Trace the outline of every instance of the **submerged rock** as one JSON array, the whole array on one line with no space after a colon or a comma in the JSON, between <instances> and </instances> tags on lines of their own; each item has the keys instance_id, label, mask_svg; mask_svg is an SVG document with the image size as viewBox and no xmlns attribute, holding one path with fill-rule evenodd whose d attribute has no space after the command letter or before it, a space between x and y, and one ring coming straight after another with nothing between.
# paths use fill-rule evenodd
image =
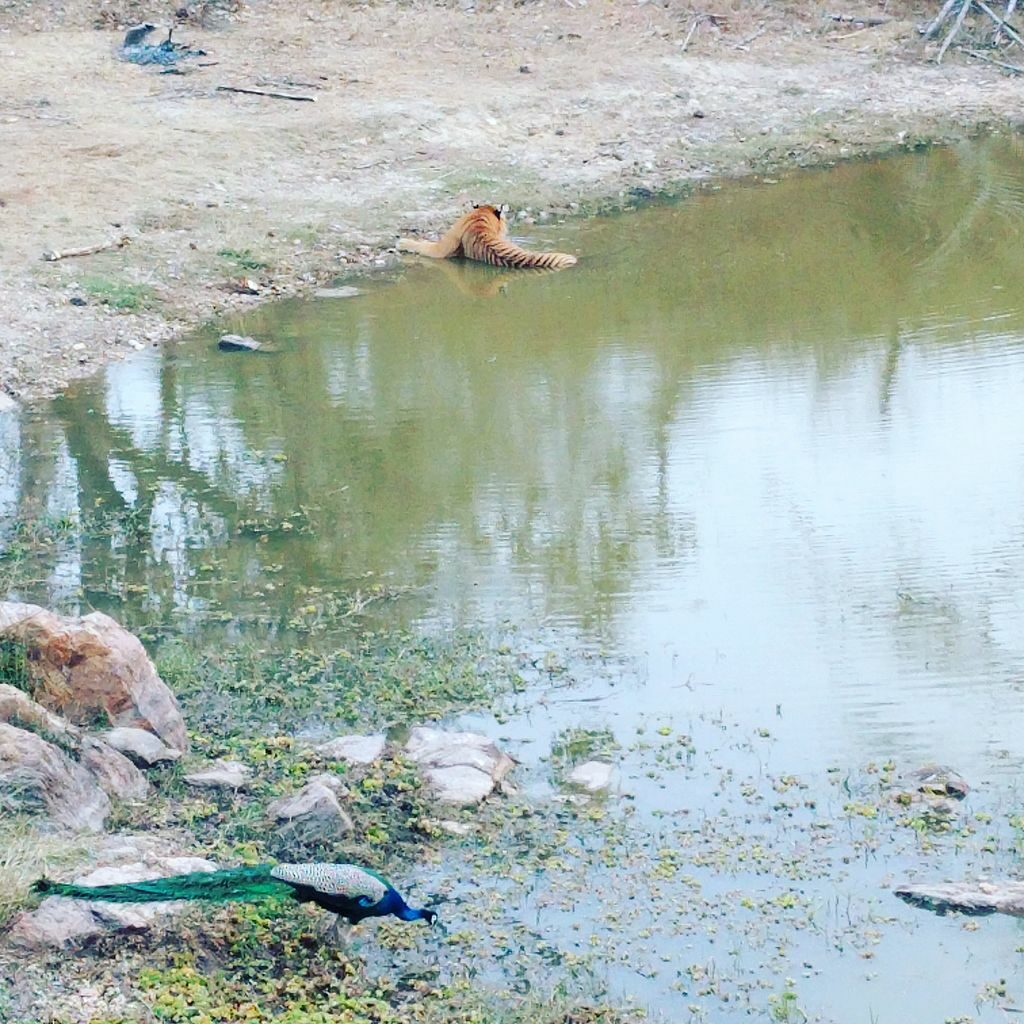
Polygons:
<instances>
[{"instance_id":1,"label":"submerged rock","mask_svg":"<svg viewBox=\"0 0 1024 1024\"><path fill-rule=\"evenodd\" d=\"M464 806L477 804L487 797L515 764L514 760L500 749L485 735L466 732L447 731L431 727L418 727L413 729L405 746L405 755L420 766L424 778L439 801Z\"/></svg>"},{"instance_id":2,"label":"submerged rock","mask_svg":"<svg viewBox=\"0 0 1024 1024\"><path fill-rule=\"evenodd\" d=\"M76 830L101 831L111 808L109 798L92 775L57 746L26 730L0 722L0 812L44 813L60 824Z\"/></svg>"},{"instance_id":3,"label":"submerged rock","mask_svg":"<svg viewBox=\"0 0 1024 1024\"><path fill-rule=\"evenodd\" d=\"M580 787L594 793L605 791L611 788L617 774L616 769L608 763L597 761L589 761L575 767L568 775L567 780L570 784Z\"/></svg>"},{"instance_id":4,"label":"submerged rock","mask_svg":"<svg viewBox=\"0 0 1024 1024\"><path fill-rule=\"evenodd\" d=\"M223 788L236 790L245 787L251 779L252 771L249 767L240 762L232 760L217 760L208 767L185 775L183 780L190 786L201 788Z\"/></svg>"},{"instance_id":5,"label":"submerged rock","mask_svg":"<svg viewBox=\"0 0 1024 1024\"><path fill-rule=\"evenodd\" d=\"M98 714L106 716L112 725L145 729L155 734L172 749L182 752L188 747L185 723L173 694L161 680L140 641L110 617L97 611L79 618L65 618L32 604L0 602L0 639L12 640L27 648L27 670L33 698L43 706L77 724L91 724Z\"/></svg>"},{"instance_id":6,"label":"submerged rock","mask_svg":"<svg viewBox=\"0 0 1024 1024\"><path fill-rule=\"evenodd\" d=\"M357 735L341 736L319 745L315 749L324 759L344 761L348 763L365 765L378 761L383 754L386 744L386 738L382 733L373 735Z\"/></svg>"},{"instance_id":7,"label":"submerged rock","mask_svg":"<svg viewBox=\"0 0 1024 1024\"><path fill-rule=\"evenodd\" d=\"M315 298L328 299L346 299L356 297L361 295L362 291L358 288L354 286L340 286L336 287L323 287L316 290L314 294Z\"/></svg>"},{"instance_id":8,"label":"submerged rock","mask_svg":"<svg viewBox=\"0 0 1024 1024\"><path fill-rule=\"evenodd\" d=\"M230 352L255 352L263 349L262 343L251 337L232 334L226 334L221 336L218 342L218 348L223 351Z\"/></svg>"},{"instance_id":9,"label":"submerged rock","mask_svg":"<svg viewBox=\"0 0 1024 1024\"><path fill-rule=\"evenodd\" d=\"M101 738L107 744L123 754L136 765L144 768L175 761L181 757L180 752L167 746L157 737L143 729L122 727L110 730L102 734Z\"/></svg>"},{"instance_id":10,"label":"submerged rock","mask_svg":"<svg viewBox=\"0 0 1024 1024\"><path fill-rule=\"evenodd\" d=\"M951 797L960 801L967 796L970 788L964 777L950 767L933 764L928 764L907 774L905 782L907 786L929 797Z\"/></svg>"},{"instance_id":11,"label":"submerged rock","mask_svg":"<svg viewBox=\"0 0 1024 1024\"><path fill-rule=\"evenodd\" d=\"M951 911L972 915L984 915L998 912L1016 916L1024 916L1024 881L992 881L935 884L921 883L908 884L895 890L895 895L912 905L943 915Z\"/></svg>"},{"instance_id":12,"label":"submerged rock","mask_svg":"<svg viewBox=\"0 0 1024 1024\"><path fill-rule=\"evenodd\" d=\"M19 914L10 929L9 940L13 945L30 949L69 947L104 933L117 932L146 932L160 922L181 912L187 904L182 901L140 904L121 904L98 901L85 901L50 895L44 899L36 910ZM74 879L77 884L90 885L122 884L186 873L217 870L217 865L210 861L192 857L161 857L149 863L137 862L115 867L103 867Z\"/></svg>"}]
</instances>

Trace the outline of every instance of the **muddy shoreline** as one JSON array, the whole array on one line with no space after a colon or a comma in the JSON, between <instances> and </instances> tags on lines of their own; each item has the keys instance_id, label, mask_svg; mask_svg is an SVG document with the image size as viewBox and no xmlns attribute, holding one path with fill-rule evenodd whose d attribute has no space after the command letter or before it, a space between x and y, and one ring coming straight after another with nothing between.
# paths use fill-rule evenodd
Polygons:
<instances>
[{"instance_id":1,"label":"muddy shoreline","mask_svg":"<svg viewBox=\"0 0 1024 1024\"><path fill-rule=\"evenodd\" d=\"M651 4L602 6L551 1L523 6L333 8L272 3L177 26L175 37L207 51L209 65L170 75L115 59L121 29L114 15L97 31L87 3L0 21L0 50L10 64L0 146L17 157L0 167L0 277L0 392L22 401L50 395L109 361L170 340L214 319L228 323L264 300L307 291L352 272L398 264L394 243L399 232L437 230L471 202L505 201L522 214L515 231L540 246L558 240L558 219L683 193L701 182L831 163L1013 127L1024 117L1024 99L1015 83L990 66L968 64L951 54L937 67L917 30L926 8L902 4L885 25L852 30L813 5L794 5L784 13L750 8L693 27L691 12ZM97 244L129 235L126 247L50 263L42 252ZM296 103L217 90L224 84L309 93L316 101Z\"/></svg>"}]
</instances>

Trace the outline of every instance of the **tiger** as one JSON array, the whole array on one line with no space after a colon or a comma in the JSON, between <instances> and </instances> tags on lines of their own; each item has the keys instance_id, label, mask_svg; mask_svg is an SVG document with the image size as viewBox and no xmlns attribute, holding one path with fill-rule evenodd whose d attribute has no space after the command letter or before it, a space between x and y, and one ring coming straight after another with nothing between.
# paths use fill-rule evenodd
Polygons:
<instances>
[{"instance_id":1,"label":"tiger","mask_svg":"<svg viewBox=\"0 0 1024 1024\"><path fill-rule=\"evenodd\" d=\"M472 210L463 216L438 240L433 242L401 237L398 241L398 249L438 259L462 257L500 267L523 269L530 268L555 270L570 267L578 262L574 255L554 252L540 253L524 250L506 238L507 224L504 207L500 208L490 205L475 205Z\"/></svg>"}]
</instances>

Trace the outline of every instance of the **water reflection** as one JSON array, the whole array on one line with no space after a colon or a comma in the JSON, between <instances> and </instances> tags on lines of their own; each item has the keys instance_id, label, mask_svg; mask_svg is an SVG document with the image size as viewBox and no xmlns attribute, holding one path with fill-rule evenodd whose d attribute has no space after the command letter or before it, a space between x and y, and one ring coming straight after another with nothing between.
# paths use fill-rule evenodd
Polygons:
<instances>
[{"instance_id":1,"label":"water reflection","mask_svg":"<svg viewBox=\"0 0 1024 1024\"><path fill-rule=\"evenodd\" d=\"M67 535L21 594L64 606L102 607L129 622L158 619L177 631L226 614L285 615L299 587L335 588L372 576L425 594L402 608L429 622L516 620L594 637L648 664L644 700L694 711L725 704L755 722L782 710L780 729L794 756L818 763L832 752L890 749L973 760L1016 744L1024 712L1006 712L1008 693L1023 673L1021 567L1024 430L1017 410L1024 377L1018 292L1024 183L1019 140L994 141L699 196L688 202L585 225L538 229L532 242L571 246L588 257L570 273L517 276L457 265L409 262L397 287L379 283L356 299L286 304L256 313L244 330L276 342L277 355L219 354L206 339L117 365L43 409L0 420L0 537L20 518L106 515L109 535Z\"/></svg>"}]
</instances>

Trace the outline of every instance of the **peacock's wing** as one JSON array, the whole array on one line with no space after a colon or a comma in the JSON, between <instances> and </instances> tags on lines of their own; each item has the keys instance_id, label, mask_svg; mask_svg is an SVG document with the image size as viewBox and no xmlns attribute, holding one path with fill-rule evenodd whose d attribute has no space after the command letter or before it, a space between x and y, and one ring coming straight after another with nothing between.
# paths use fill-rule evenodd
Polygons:
<instances>
[{"instance_id":1,"label":"peacock's wing","mask_svg":"<svg viewBox=\"0 0 1024 1024\"><path fill-rule=\"evenodd\" d=\"M312 863L308 864L279 864L270 870L273 878L287 883L298 889L304 889L323 896L352 901L354 906L371 907L380 902L391 889L390 884L372 872L353 864L336 864Z\"/></svg>"},{"instance_id":2,"label":"peacock's wing","mask_svg":"<svg viewBox=\"0 0 1024 1024\"><path fill-rule=\"evenodd\" d=\"M207 872L200 872L128 883L93 886L59 883L41 879L32 888L38 893L112 902L146 902L184 900L201 900L219 902L260 899L265 897L290 895L290 888L274 878L270 865L258 865Z\"/></svg>"}]
</instances>

